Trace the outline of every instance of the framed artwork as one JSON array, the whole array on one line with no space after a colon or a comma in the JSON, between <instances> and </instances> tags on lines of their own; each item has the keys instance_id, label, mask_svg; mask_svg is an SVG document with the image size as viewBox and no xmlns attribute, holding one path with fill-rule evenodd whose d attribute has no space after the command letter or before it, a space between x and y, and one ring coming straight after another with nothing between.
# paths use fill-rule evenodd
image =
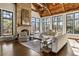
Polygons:
<instances>
[{"instance_id":1,"label":"framed artwork","mask_svg":"<svg viewBox=\"0 0 79 59\"><path fill-rule=\"evenodd\" d=\"M22 9L21 12L21 24L24 25L29 25L30 21L29 18L30 20L29 14L29 10L25 9Z\"/></svg>"}]
</instances>

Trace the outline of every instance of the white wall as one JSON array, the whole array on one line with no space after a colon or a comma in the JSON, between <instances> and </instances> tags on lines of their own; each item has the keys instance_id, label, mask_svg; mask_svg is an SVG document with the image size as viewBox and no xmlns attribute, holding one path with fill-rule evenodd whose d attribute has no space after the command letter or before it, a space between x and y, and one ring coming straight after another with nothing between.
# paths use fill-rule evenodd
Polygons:
<instances>
[{"instance_id":1,"label":"white wall","mask_svg":"<svg viewBox=\"0 0 79 59\"><path fill-rule=\"evenodd\" d=\"M7 10L13 12L13 34L17 33L14 31L16 31L15 28L15 4L11 3L0 3L0 9L5 10Z\"/></svg>"},{"instance_id":2,"label":"white wall","mask_svg":"<svg viewBox=\"0 0 79 59\"><path fill-rule=\"evenodd\" d=\"M33 17L40 18L40 16L38 12L32 11L31 12L31 16Z\"/></svg>"}]
</instances>

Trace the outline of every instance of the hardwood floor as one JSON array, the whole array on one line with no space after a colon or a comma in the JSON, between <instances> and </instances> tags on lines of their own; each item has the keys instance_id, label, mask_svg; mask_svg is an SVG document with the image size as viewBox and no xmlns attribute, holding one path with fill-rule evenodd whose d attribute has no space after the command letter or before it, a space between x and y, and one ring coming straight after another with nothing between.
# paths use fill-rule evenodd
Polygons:
<instances>
[{"instance_id":1,"label":"hardwood floor","mask_svg":"<svg viewBox=\"0 0 79 59\"><path fill-rule=\"evenodd\" d=\"M17 42L0 42L0 55L3 56L65 56L69 55L67 56L73 55L72 51L68 45L67 43L65 46L60 50L62 51L60 51L56 54L51 52L51 53L48 54L43 52L44 53L39 52L41 53L38 53L24 46Z\"/></svg>"},{"instance_id":2,"label":"hardwood floor","mask_svg":"<svg viewBox=\"0 0 79 59\"><path fill-rule=\"evenodd\" d=\"M39 56L41 55L36 52L26 47L25 47L22 45L18 43L14 42L0 42L0 55L3 56Z\"/></svg>"}]
</instances>

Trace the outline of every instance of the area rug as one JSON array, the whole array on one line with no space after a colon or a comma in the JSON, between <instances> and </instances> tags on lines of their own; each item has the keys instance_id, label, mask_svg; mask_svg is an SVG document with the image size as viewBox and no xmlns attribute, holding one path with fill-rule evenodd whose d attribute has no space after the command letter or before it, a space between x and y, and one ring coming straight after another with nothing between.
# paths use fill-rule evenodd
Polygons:
<instances>
[{"instance_id":1,"label":"area rug","mask_svg":"<svg viewBox=\"0 0 79 59\"><path fill-rule=\"evenodd\" d=\"M40 51L40 41L38 40L31 40L33 41L23 42L20 44L25 45L23 46L27 47L39 53Z\"/></svg>"}]
</instances>

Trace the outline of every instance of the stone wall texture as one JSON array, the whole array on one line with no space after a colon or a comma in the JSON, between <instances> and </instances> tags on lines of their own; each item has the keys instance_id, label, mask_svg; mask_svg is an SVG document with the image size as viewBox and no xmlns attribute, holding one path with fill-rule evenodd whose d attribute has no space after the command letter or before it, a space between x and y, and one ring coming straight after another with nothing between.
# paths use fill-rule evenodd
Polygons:
<instances>
[{"instance_id":1,"label":"stone wall texture","mask_svg":"<svg viewBox=\"0 0 79 59\"><path fill-rule=\"evenodd\" d=\"M17 3L16 6L16 13L17 25L21 25L21 10L24 9L29 10L30 16L29 14L30 19L27 20L31 20L31 4L29 3Z\"/></svg>"},{"instance_id":2,"label":"stone wall texture","mask_svg":"<svg viewBox=\"0 0 79 59\"><path fill-rule=\"evenodd\" d=\"M24 9L29 10L29 18L30 19L26 20L30 22L30 26L31 24L31 3L18 3L14 6L16 6L16 26L17 28L21 26L22 28L21 21L21 10ZM32 29L28 26L25 27L30 31Z\"/></svg>"}]
</instances>

